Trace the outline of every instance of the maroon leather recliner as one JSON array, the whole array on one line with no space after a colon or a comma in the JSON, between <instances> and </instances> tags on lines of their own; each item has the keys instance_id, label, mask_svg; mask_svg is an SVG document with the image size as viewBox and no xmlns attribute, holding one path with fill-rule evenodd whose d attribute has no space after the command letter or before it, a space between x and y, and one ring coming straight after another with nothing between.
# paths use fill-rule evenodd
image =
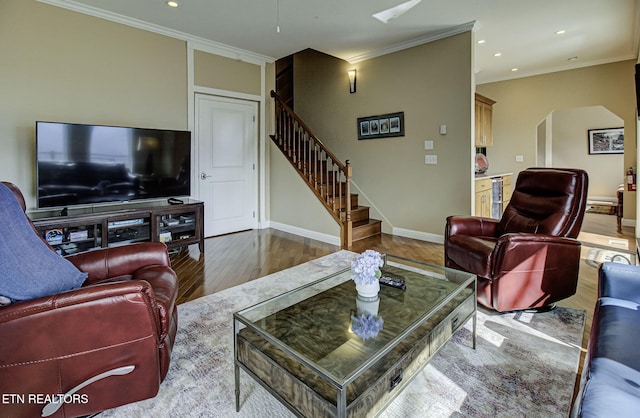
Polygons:
<instances>
[{"instance_id":1,"label":"maroon leather recliner","mask_svg":"<svg viewBox=\"0 0 640 418\"><path fill-rule=\"evenodd\" d=\"M161 243L150 242L84 252L66 258L89 275L81 288L46 297L16 302L0 308L0 392L6 402L0 403L0 416L23 417L45 416L62 417L82 416L155 396L167 373L177 328L177 313L176 300L178 285L176 274L171 268L166 246ZM25 210L24 198L14 184L4 182L14 193Z\"/></svg>"},{"instance_id":2,"label":"maroon leather recliner","mask_svg":"<svg viewBox=\"0 0 640 418\"><path fill-rule=\"evenodd\" d=\"M544 309L576 293L581 245L577 239L583 220L587 197L588 177L585 171L577 169L531 168L520 172L511 199L500 220L488 218L465 216L449 216L446 221L444 251L446 266L476 274L478 278L478 303L500 312L529 309Z\"/></svg>"}]
</instances>

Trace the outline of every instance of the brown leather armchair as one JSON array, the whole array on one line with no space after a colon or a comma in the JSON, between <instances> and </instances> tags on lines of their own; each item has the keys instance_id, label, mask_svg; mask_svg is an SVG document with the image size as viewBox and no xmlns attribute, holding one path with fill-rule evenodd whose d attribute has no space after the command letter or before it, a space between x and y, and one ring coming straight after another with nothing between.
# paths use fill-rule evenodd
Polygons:
<instances>
[{"instance_id":1,"label":"brown leather armchair","mask_svg":"<svg viewBox=\"0 0 640 418\"><path fill-rule=\"evenodd\" d=\"M588 177L585 171L577 169L531 168L520 172L511 199L500 220L488 218L465 216L449 216L446 221L444 253L446 266L476 274L478 278L478 303L500 312L529 309L543 310L554 306L556 302L574 294L577 286L581 244L577 239L583 220L587 197Z\"/></svg>"},{"instance_id":2,"label":"brown leather armchair","mask_svg":"<svg viewBox=\"0 0 640 418\"><path fill-rule=\"evenodd\" d=\"M89 276L81 288L46 297L16 302L0 308L0 392L4 397L0 405L0 416L23 417L45 416L64 417L84 416L110 408L155 396L167 373L177 328L177 276L171 268L166 246L161 243L151 242L85 252L66 258ZM10 183L4 183L13 191L24 210L24 198L18 189ZM58 394L66 394L61 404L57 406L55 399Z\"/></svg>"}]
</instances>

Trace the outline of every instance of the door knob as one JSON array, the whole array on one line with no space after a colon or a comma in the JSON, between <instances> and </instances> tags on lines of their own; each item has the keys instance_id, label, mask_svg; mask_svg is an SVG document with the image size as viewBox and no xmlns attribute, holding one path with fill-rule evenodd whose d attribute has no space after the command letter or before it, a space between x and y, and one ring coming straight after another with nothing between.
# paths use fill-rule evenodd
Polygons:
<instances>
[{"instance_id":1,"label":"door knob","mask_svg":"<svg viewBox=\"0 0 640 418\"><path fill-rule=\"evenodd\" d=\"M208 175L204 172L202 172L201 175L201 179L204 180L208 177L210 176Z\"/></svg>"}]
</instances>

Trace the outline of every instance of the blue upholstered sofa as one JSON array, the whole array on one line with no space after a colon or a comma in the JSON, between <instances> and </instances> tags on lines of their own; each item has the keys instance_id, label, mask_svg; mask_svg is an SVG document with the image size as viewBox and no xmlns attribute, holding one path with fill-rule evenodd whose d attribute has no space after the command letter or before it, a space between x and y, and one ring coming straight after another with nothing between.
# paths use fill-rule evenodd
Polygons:
<instances>
[{"instance_id":1,"label":"blue upholstered sofa","mask_svg":"<svg viewBox=\"0 0 640 418\"><path fill-rule=\"evenodd\" d=\"M604 263L599 269L599 293L594 312L594 317L578 397L575 403L572 415L578 417L640 417L640 267L614 263Z\"/></svg>"}]
</instances>

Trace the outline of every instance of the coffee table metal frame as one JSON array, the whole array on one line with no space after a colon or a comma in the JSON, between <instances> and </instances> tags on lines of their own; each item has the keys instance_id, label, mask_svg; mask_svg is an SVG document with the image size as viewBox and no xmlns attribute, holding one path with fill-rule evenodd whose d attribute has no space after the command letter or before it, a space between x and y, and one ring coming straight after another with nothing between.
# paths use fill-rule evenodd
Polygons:
<instances>
[{"instance_id":1,"label":"coffee table metal frame","mask_svg":"<svg viewBox=\"0 0 640 418\"><path fill-rule=\"evenodd\" d=\"M234 366L236 411L240 412L240 367L297 416L302 416L290 402L278 394L250 369L241 362L238 357L238 334L242 328L247 327L288 355L314 372L337 390L336 408L338 418L346 418L347 404L346 394L348 385L380 360L392 350L405 338L426 322L431 317L450 302L461 292L465 289L472 289L473 298L472 327L472 348L476 349L477 305L476 299L477 293L476 276L472 274L416 261L397 256L384 254L385 264L422 269L426 272L441 272L435 275L450 281L450 276L458 286L456 290L443 299L432 309L424 313L420 319L414 322L392 340L344 378L337 377L332 372L321 367L261 328L250 318L252 313L259 312L270 314L292 305L287 299L305 298L311 295L321 293L326 290L349 279L344 280L339 278L351 269L344 269L307 284L234 313ZM306 291L305 296L296 296ZM331 283L331 279L340 281Z\"/></svg>"}]
</instances>

